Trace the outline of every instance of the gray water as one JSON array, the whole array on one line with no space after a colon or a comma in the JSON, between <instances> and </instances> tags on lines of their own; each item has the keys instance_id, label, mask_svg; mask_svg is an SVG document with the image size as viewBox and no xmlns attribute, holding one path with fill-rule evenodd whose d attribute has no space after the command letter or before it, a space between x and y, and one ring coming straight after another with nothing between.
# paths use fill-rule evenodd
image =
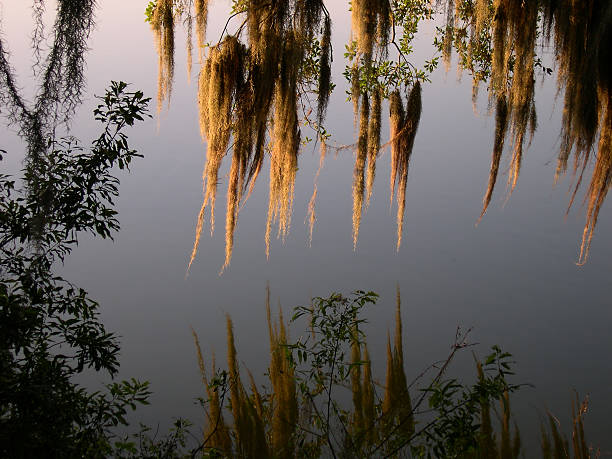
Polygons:
<instances>
[{"instance_id":1,"label":"gray water","mask_svg":"<svg viewBox=\"0 0 612 459\"><path fill-rule=\"evenodd\" d=\"M202 393L190 328L197 330L206 356L214 349L219 362L225 357L225 313L234 320L239 359L257 375L263 375L269 358L264 306L266 282L270 283L274 303L280 302L286 310L335 291L372 290L382 295L378 305L368 313L367 335L376 374L382 377L386 334L393 324L395 287L398 282L402 292L407 374L416 375L426 365L448 355L457 327L472 328L471 338L480 356L497 343L517 360L515 381L534 384L535 388L523 388L513 404L525 437L536 439L539 417L549 408L569 431L570 402L574 389L591 399L586 438L604 451L612 451L608 414L612 406L612 379L609 284L612 261L612 209L607 201L601 211L588 263L581 267L576 266L585 210L577 204L565 219L570 180L553 185L562 103L556 100L556 78L548 76L535 91L540 125L525 158L517 189L506 203L502 176L487 215L475 228L488 178L495 120L487 115L485 94L476 117L472 109L470 76L458 81L454 71L437 70L423 89L423 111L410 168L402 248L395 252L395 212L389 212L389 152L380 156L371 204L363 217L357 251L353 251L351 231L353 156L351 150L329 155L318 181L317 221L310 248L305 220L318 162L318 149L308 145L301 154L296 185L292 229L285 242L274 240L267 261L264 240L268 192L267 162L250 199L240 214L231 266L219 276L224 257L223 223L227 164L221 170L217 210L217 230L212 238L206 232L188 278L185 274L202 196L201 176L206 152L198 128L195 70L191 84L187 83L183 32L177 35L176 75L170 108L129 132L130 143L146 156L133 164L132 174L121 174L120 218L122 229L113 242L85 238L63 268L64 275L99 300L105 325L122 336L121 376L148 379L155 394L151 405L136 416L145 423L166 425L172 416L187 416L200 425L204 416L193 400ZM124 80L152 97L156 94L157 58L150 26L143 22L145 2L109 0L101 2L88 60L88 95L72 124L72 133L84 140L96 138L98 130L90 114L95 105L94 94L101 94L110 80ZM337 144L354 143L353 117L350 103L345 102L342 52L350 30L344 2L334 5L334 80L338 85L330 103L327 126ZM29 39L31 24L29 2L7 0L2 5L2 28L23 86L31 85ZM24 146L5 128L1 146L10 152L2 168L17 171ZM225 2L218 1L211 15L208 38L215 41L224 23ZM431 56L432 26L424 28L414 59L423 59ZM468 351L454 366L453 375L473 377L472 358ZM98 385L100 376L90 376L87 384Z\"/></svg>"}]
</instances>

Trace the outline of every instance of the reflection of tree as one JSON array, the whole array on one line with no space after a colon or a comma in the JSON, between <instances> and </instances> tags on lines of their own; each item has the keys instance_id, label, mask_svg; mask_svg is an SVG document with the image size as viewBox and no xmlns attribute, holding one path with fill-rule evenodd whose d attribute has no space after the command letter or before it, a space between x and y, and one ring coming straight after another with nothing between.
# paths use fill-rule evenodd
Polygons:
<instances>
[{"instance_id":1,"label":"reflection of tree","mask_svg":"<svg viewBox=\"0 0 612 459\"><path fill-rule=\"evenodd\" d=\"M207 419L202 442L196 450L225 457L301 457L308 458L433 457L520 458L522 447L518 427L512 428L509 395L521 386L510 383L512 356L494 345L491 355L477 364L478 379L470 385L448 377L451 363L457 354L469 347L466 333L457 332L453 346L447 358L432 365L411 381L406 376L399 289L397 295L394 338L387 336L385 376L381 382L373 378L372 362L365 342L363 308L376 302L377 294L359 291L347 297L336 293L327 298L314 298L310 307L296 306L291 323L306 319L308 328L296 342L291 342L281 311L278 321L272 321L269 289L266 304L270 343L270 363L264 384L258 386L249 371L250 389L244 386L238 361L233 323L227 316L227 370L218 372L213 355L211 374L207 371L197 334L193 332L202 379L209 398L205 408ZM574 442L576 447L588 452L582 428L582 412L574 416L574 434L582 430L582 436ZM495 402L500 404L499 429L492 418ZM220 409L227 394L232 398L227 410ZM353 403L348 402L349 391Z\"/></svg>"},{"instance_id":2,"label":"reflection of tree","mask_svg":"<svg viewBox=\"0 0 612 459\"><path fill-rule=\"evenodd\" d=\"M33 161L45 151L46 135L50 134L58 122L67 122L80 102L84 83L84 76L83 72L87 47L87 39L93 26L95 1L91 0L76 1L72 0L58 0L57 15L52 32L53 41L45 57L43 44L45 37L42 17L45 9L45 0L35 0L34 5L35 27L33 37L34 52L36 61L34 67L35 75L39 80L38 90L33 104L28 104L20 90L10 63L9 54L0 36L0 99L5 115L11 124L17 125L19 132L28 142L28 160Z\"/></svg>"},{"instance_id":3,"label":"reflection of tree","mask_svg":"<svg viewBox=\"0 0 612 459\"><path fill-rule=\"evenodd\" d=\"M87 47L87 39L93 26L94 14L94 0L77 1L65 0L58 1L56 19L51 33L53 40L48 50L44 49L45 34L43 24L44 0L35 0L33 13L35 24L33 36L33 46L35 62L33 68L35 76L38 80L38 87L33 103L29 104L20 90L10 63L10 55L0 35L0 104L10 125L16 126L19 134L27 142L27 152L26 159L27 173L25 177L30 193L38 196L41 192L40 178L45 174L45 162L41 159L47 152L49 138L53 138L55 128L62 122L67 123L80 103L85 80L83 72ZM44 223L46 210L44 204L40 206L39 225Z\"/></svg>"}]
</instances>

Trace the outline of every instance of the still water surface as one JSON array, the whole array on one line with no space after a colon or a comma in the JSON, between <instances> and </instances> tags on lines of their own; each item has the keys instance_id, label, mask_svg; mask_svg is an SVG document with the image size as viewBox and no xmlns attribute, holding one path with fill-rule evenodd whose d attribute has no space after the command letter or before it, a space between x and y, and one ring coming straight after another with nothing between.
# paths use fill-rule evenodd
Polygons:
<instances>
[{"instance_id":1,"label":"still water surface","mask_svg":"<svg viewBox=\"0 0 612 459\"><path fill-rule=\"evenodd\" d=\"M212 238L204 234L196 260L185 278L202 192L201 179L206 150L199 137L195 75L187 82L182 30L178 27L175 82L170 108L130 133L130 141L146 158L135 163L131 174L123 176L119 206L122 229L115 242L84 240L63 269L66 277L89 291L101 304L106 326L122 336L122 377L136 376L151 381L155 395L151 407L141 411L142 421L153 424L186 415L199 424L204 417L192 400L202 393L190 328L197 330L205 353L214 349L220 361L225 353L225 313L233 317L239 357L255 374L263 374L269 359L264 304L266 282L270 283L273 298L287 309L333 291L372 290L382 295L379 304L369 312L367 332L375 373L382 376L386 332L392 325L396 282L402 289L406 374L415 376L424 366L447 355L457 327L474 328L471 336L481 356L495 343L515 355L518 381L536 385L522 390L515 404L520 423L535 439L538 417L547 407L567 421L573 389L592 398L587 423L588 439L606 451L612 451L608 414L612 406L610 274L612 270L612 210L608 201L602 208L588 264L576 267L585 209L576 205L565 219L570 181L553 184L558 149L562 101L555 98L557 89L554 75L537 84L536 99L540 125L526 154L518 186L506 204L502 178L485 218L475 228L488 178L495 120L487 114L485 95L476 116L471 108L471 79L438 69L423 89L423 112L410 166L402 247L395 252L396 223L388 204L389 151L380 156L372 199L362 218L358 247L352 250L352 179L354 159L352 152L330 153L318 180L317 220L310 248L305 220L319 159L317 149L309 145L301 153L295 188L293 224L285 243L272 240L270 259L266 260L264 235L268 205L267 166L240 216L231 266L219 277L224 258L223 210L228 164L221 168L218 200L219 226ZM150 26L143 22L144 3L109 0L101 4L88 61L88 96L73 124L73 133L84 140L97 135L90 113L94 105L93 95L102 93L110 79L128 81L152 97L156 92L157 57ZM349 36L350 21L343 1L331 8L334 19L334 80L338 85L329 105L327 128L339 144L354 143L353 110L345 100L342 49ZM27 2L2 2L2 25L22 82L28 81L30 13ZM415 60L431 57L433 25L425 25L415 47ZM227 6L219 0L210 14L209 37L219 37ZM6 133L3 148L13 152L5 167L17 169L22 146L12 133ZM472 376L471 356L466 354L455 366L455 375Z\"/></svg>"}]
</instances>

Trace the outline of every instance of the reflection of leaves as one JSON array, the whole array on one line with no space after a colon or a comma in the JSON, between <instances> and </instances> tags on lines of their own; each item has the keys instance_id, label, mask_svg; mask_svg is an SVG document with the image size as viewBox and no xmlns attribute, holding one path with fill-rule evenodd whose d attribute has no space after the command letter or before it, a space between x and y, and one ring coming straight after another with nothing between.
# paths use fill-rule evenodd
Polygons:
<instances>
[{"instance_id":1,"label":"reflection of leaves","mask_svg":"<svg viewBox=\"0 0 612 459\"><path fill-rule=\"evenodd\" d=\"M414 442L413 453L418 457L426 457L425 452L430 450L437 457L455 457L460 454L471 457L478 451L481 434L481 413L482 407L495 400L505 400L507 394L517 390L522 386L507 382L507 376L513 375L511 354L503 351L496 344L489 355L481 362L477 364L479 371L479 379L474 385L461 384L457 379L436 380L422 391L428 395L429 406L436 414L433 421L416 434L417 439L421 439L424 443Z\"/></svg>"},{"instance_id":2,"label":"reflection of leaves","mask_svg":"<svg viewBox=\"0 0 612 459\"><path fill-rule=\"evenodd\" d=\"M145 10L145 22L150 23L152 22L154 12L157 6L157 2L158 1L154 0L153 1L149 1L149 2Z\"/></svg>"},{"instance_id":3,"label":"reflection of leaves","mask_svg":"<svg viewBox=\"0 0 612 459\"><path fill-rule=\"evenodd\" d=\"M359 86L362 94L367 94L374 88L382 87L384 98L388 97L390 93L401 86L409 87L416 81L428 81L428 76L437 68L438 62L437 56L425 61L422 69L414 65L408 58L413 52L412 43L422 21L432 18L435 11L429 0L401 0L392 3L392 34L385 42L382 37L378 37L377 45L379 49L373 59L360 54L358 43L354 40L345 46L346 50L344 56L348 61L343 75L350 83L352 70L356 64L359 68ZM393 58L387 58L390 51L397 55Z\"/></svg>"},{"instance_id":4,"label":"reflection of leaves","mask_svg":"<svg viewBox=\"0 0 612 459\"><path fill-rule=\"evenodd\" d=\"M232 0L231 13L233 14L246 12L248 10L249 2L251 0Z\"/></svg>"},{"instance_id":5,"label":"reflection of leaves","mask_svg":"<svg viewBox=\"0 0 612 459\"><path fill-rule=\"evenodd\" d=\"M349 355L349 347L354 340L361 341L363 333L359 328L366 320L359 318L362 308L369 304L374 304L379 296L373 292L356 291L348 298L336 293L327 298L314 298L312 306L299 306L295 308L291 321L294 322L304 316L308 317L312 334L288 346L292 362L299 364L308 363L308 366L300 371L304 382L313 381L318 388L313 392L317 392L326 385L340 383L346 379L355 363L344 358Z\"/></svg>"}]
</instances>

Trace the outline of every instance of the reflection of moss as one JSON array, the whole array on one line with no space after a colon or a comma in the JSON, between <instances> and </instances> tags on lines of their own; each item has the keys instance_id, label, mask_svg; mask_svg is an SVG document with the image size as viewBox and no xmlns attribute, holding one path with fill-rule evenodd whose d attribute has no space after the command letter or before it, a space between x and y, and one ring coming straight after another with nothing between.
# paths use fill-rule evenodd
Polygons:
<instances>
[{"instance_id":1,"label":"reflection of moss","mask_svg":"<svg viewBox=\"0 0 612 459\"><path fill-rule=\"evenodd\" d=\"M446 371L457 350L466 348L465 336L458 336L448 359L431 367L435 375L429 383L424 381L424 373L409 384L405 374L400 294L397 290L394 338L387 337L385 384L374 381L360 315L363 307L376 301L375 293L355 292L350 298L334 293L328 298L314 298L311 307L295 307L292 323L301 317L308 319L310 330L295 343L291 342L281 311L277 322L271 318L269 288L266 303L270 350L270 364L267 374L267 384L258 388L249 371L250 393L242 383L232 322L227 317L227 348L228 370L217 375L213 355L211 379L207 373L197 336L194 331L198 362L208 396L207 423L204 429L204 451L213 449L224 451L224 457L272 457L276 458L363 457L445 457L495 459L512 459L524 457L521 435L511 412L510 393L521 387L507 382L507 377L513 374L511 355L494 346L490 355L476 363L477 379L470 385L446 377ZM557 419L548 414L549 427L542 426L541 445L543 457L588 459L593 451L587 446L583 422L589 400L580 403L577 395L572 404L571 449ZM227 394L230 402L225 413L222 405ZM351 397L340 400L342 391L350 391ZM233 426L224 422L228 414L233 420ZM412 401L410 391L421 394ZM382 386L385 394L376 394ZM415 389L417 385L425 384L421 390Z\"/></svg>"}]
</instances>

